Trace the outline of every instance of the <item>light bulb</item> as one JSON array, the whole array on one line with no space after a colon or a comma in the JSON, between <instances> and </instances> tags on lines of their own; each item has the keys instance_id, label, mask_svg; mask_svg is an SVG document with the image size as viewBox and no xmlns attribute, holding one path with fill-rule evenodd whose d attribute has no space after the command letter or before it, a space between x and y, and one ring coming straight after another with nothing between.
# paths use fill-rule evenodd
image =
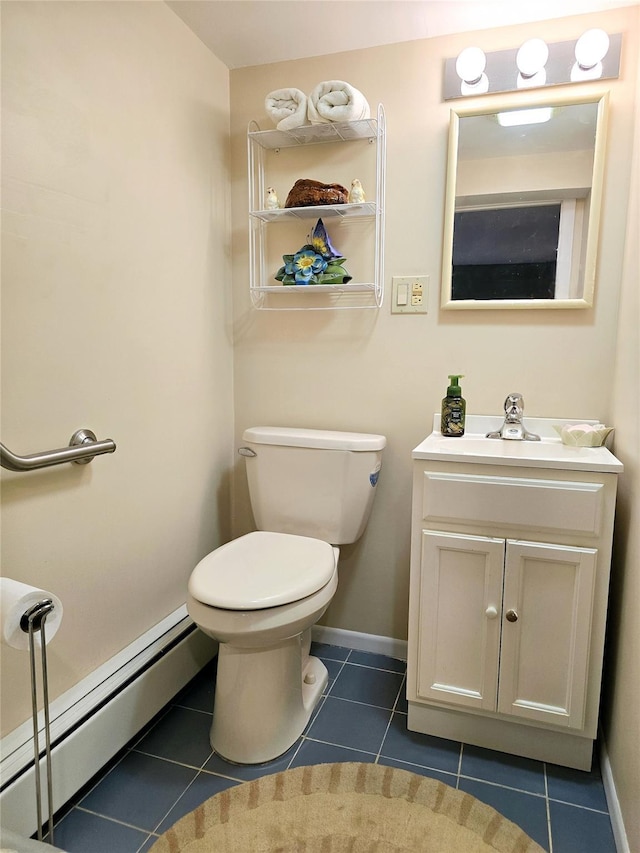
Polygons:
<instances>
[{"instance_id":1,"label":"light bulb","mask_svg":"<svg viewBox=\"0 0 640 853\"><path fill-rule=\"evenodd\" d=\"M482 73L479 79L472 83L468 83L464 81L461 81L460 90L463 96L479 95L487 93L489 88L489 82L486 74Z\"/></svg>"},{"instance_id":2,"label":"light bulb","mask_svg":"<svg viewBox=\"0 0 640 853\"><path fill-rule=\"evenodd\" d=\"M476 84L480 82L486 65L486 57L484 53L480 48L474 47L464 48L457 58L456 63L456 71L461 80L470 85Z\"/></svg>"},{"instance_id":3,"label":"light bulb","mask_svg":"<svg viewBox=\"0 0 640 853\"><path fill-rule=\"evenodd\" d=\"M518 73L517 82L517 88L520 89L542 87L546 85L546 69L542 68L540 71L530 76L524 76L522 73Z\"/></svg>"},{"instance_id":4,"label":"light bulb","mask_svg":"<svg viewBox=\"0 0 640 853\"><path fill-rule=\"evenodd\" d=\"M610 42L609 37L605 31L601 29L592 29L585 32L578 40L575 47L575 57L578 65L581 69L586 70L596 67L604 58L608 51Z\"/></svg>"},{"instance_id":5,"label":"light bulb","mask_svg":"<svg viewBox=\"0 0 640 853\"><path fill-rule=\"evenodd\" d=\"M600 79L603 72L603 66L601 62L598 62L593 66L589 68L584 68L576 61L571 68L570 77L571 82L581 82Z\"/></svg>"},{"instance_id":6,"label":"light bulb","mask_svg":"<svg viewBox=\"0 0 640 853\"><path fill-rule=\"evenodd\" d=\"M546 43L540 38L528 39L519 49L516 58L516 64L521 75L525 78L529 78L534 76L543 70L549 55L549 49Z\"/></svg>"}]
</instances>

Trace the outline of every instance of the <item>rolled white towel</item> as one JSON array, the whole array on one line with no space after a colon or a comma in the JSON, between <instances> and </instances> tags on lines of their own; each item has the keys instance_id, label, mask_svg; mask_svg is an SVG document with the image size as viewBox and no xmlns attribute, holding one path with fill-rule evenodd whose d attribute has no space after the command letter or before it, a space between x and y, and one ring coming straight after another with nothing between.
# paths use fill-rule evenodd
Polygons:
<instances>
[{"instance_id":1,"label":"rolled white towel","mask_svg":"<svg viewBox=\"0 0 640 853\"><path fill-rule=\"evenodd\" d=\"M269 116L274 122L279 130L290 130L305 124L307 116L307 96L297 88L282 88L269 93L265 99L265 108Z\"/></svg>"},{"instance_id":2,"label":"rolled white towel","mask_svg":"<svg viewBox=\"0 0 640 853\"><path fill-rule=\"evenodd\" d=\"M346 82L337 80L320 82L310 94L308 101L308 116L311 124L316 124L332 122L353 121L370 118L370 106L361 92Z\"/></svg>"}]
</instances>

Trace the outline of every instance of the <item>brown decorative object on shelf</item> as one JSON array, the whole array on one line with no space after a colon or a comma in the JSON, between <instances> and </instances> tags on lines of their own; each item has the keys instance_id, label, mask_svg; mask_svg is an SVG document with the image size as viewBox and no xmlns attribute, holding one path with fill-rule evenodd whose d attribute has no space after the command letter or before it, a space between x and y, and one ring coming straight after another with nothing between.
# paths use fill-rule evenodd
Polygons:
<instances>
[{"instance_id":1,"label":"brown decorative object on shelf","mask_svg":"<svg viewBox=\"0 0 640 853\"><path fill-rule=\"evenodd\" d=\"M348 190L340 184L325 184L312 179L300 179L295 182L286 199L285 208L343 204L348 203Z\"/></svg>"}]
</instances>

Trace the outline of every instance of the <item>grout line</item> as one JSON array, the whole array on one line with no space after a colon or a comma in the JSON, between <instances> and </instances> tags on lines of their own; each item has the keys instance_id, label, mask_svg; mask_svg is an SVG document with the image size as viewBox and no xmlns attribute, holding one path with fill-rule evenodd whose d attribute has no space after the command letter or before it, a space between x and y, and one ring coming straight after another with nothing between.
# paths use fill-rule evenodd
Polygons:
<instances>
[{"instance_id":1,"label":"grout line","mask_svg":"<svg viewBox=\"0 0 640 853\"><path fill-rule=\"evenodd\" d=\"M392 712L393 706L392 707L381 705L377 705L370 702L366 702L358 700L343 697L331 694L327 694L326 698L333 698L331 699L347 702L351 704L366 707ZM397 712L400 713L405 713L403 712Z\"/></svg>"},{"instance_id":2,"label":"grout line","mask_svg":"<svg viewBox=\"0 0 640 853\"><path fill-rule=\"evenodd\" d=\"M552 802L561 804L584 810L585 811L610 817L609 812L604 810L566 800L559 799L554 797L549 797L549 802Z\"/></svg>"},{"instance_id":3,"label":"grout line","mask_svg":"<svg viewBox=\"0 0 640 853\"><path fill-rule=\"evenodd\" d=\"M149 841L158 839L159 835L152 833L148 833L147 837L137 849L136 853L141 853L144 847Z\"/></svg>"},{"instance_id":4,"label":"grout line","mask_svg":"<svg viewBox=\"0 0 640 853\"><path fill-rule=\"evenodd\" d=\"M349 660L342 663L347 663L351 666L372 671L397 675L401 676L405 675L405 670L400 671L376 666L369 665ZM331 658L325 658L325 660L332 660Z\"/></svg>"},{"instance_id":5,"label":"grout line","mask_svg":"<svg viewBox=\"0 0 640 853\"><path fill-rule=\"evenodd\" d=\"M338 744L333 742L327 741L322 740L315 738L306 737L305 740L313 743L317 743L325 745L348 750L376 757L376 753L351 746L347 746L343 744Z\"/></svg>"},{"instance_id":6,"label":"grout line","mask_svg":"<svg viewBox=\"0 0 640 853\"><path fill-rule=\"evenodd\" d=\"M547 820L547 825L549 849L549 853L553 853L553 843L551 822L548 783L547 766L546 762L543 762L543 773L545 793L545 804Z\"/></svg>"},{"instance_id":7,"label":"grout line","mask_svg":"<svg viewBox=\"0 0 640 853\"><path fill-rule=\"evenodd\" d=\"M429 770L445 776L451 776L454 780L456 777L455 772L450 771L428 765L422 765L409 761L389 756L380 756L381 758L399 763L407 766L407 768L418 768L421 770ZM425 774L417 774L421 776ZM452 783L450 787L454 787Z\"/></svg>"},{"instance_id":8,"label":"grout line","mask_svg":"<svg viewBox=\"0 0 640 853\"><path fill-rule=\"evenodd\" d=\"M99 812L79 806L75 806L75 809L84 813L92 815L119 825L147 834L154 834L153 830L129 823Z\"/></svg>"},{"instance_id":9,"label":"grout line","mask_svg":"<svg viewBox=\"0 0 640 853\"><path fill-rule=\"evenodd\" d=\"M207 757L201 765L190 764L153 753L147 752L140 749L131 749L130 752L149 757L165 762L169 764L182 767L186 769L193 770L197 772L201 771L214 753L210 751Z\"/></svg>"},{"instance_id":10,"label":"grout line","mask_svg":"<svg viewBox=\"0 0 640 853\"><path fill-rule=\"evenodd\" d=\"M181 793L155 825L153 831L156 831L161 824L184 796L186 793L195 782L198 777L203 771L204 766L213 754L211 751L210 753L201 765L198 771L190 782L186 786ZM155 758L160 756L151 756Z\"/></svg>"},{"instance_id":11,"label":"grout line","mask_svg":"<svg viewBox=\"0 0 640 853\"><path fill-rule=\"evenodd\" d=\"M545 793L539 793L505 784L495 782L481 777L471 776L464 774L460 774L458 779L462 779L479 782L493 787L525 794L534 797L541 799L545 798Z\"/></svg>"}]
</instances>

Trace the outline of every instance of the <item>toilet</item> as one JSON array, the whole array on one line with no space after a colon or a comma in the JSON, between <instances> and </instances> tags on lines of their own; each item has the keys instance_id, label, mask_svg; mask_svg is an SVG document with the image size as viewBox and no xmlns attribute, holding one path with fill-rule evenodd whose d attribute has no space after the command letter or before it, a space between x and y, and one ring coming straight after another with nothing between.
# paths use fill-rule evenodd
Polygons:
<instances>
[{"instance_id":1,"label":"toilet","mask_svg":"<svg viewBox=\"0 0 640 853\"><path fill-rule=\"evenodd\" d=\"M311 629L327 609L337 588L339 545L356 542L364 532L373 504L386 438L381 435L321 430L255 426L244 431L240 453L245 459L251 505L257 529L206 554L192 572L188 586L187 609L199 629L219 642L215 696L210 740L213 750L224 759L237 764L265 763L286 752L302 733L327 684L328 674L323 662L310 655Z\"/></svg>"}]
</instances>

